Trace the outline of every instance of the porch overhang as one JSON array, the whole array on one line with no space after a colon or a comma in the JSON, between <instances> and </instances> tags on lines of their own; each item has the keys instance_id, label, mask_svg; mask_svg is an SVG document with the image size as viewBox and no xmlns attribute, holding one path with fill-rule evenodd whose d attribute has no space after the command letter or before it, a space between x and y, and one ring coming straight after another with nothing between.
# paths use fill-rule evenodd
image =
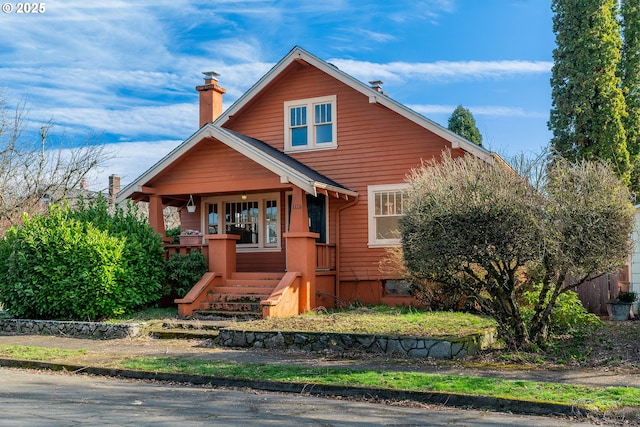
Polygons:
<instances>
[{"instance_id":1,"label":"porch overhang","mask_svg":"<svg viewBox=\"0 0 640 427\"><path fill-rule=\"evenodd\" d=\"M291 184L300 188L306 192L315 196L322 194L348 200L358 197L358 193L343 186L268 144L264 142L225 128L218 127L212 124L207 124L185 141L132 183L125 187L117 196L117 202L121 203L128 199L147 201L149 196L156 195L167 199L162 202L167 205L180 204L181 200L168 200L167 194L162 194L149 183L166 168L185 154L195 145L199 143L208 143L214 140L222 143L277 175L281 184ZM193 192L185 189L187 193Z\"/></svg>"},{"instance_id":2,"label":"porch overhang","mask_svg":"<svg viewBox=\"0 0 640 427\"><path fill-rule=\"evenodd\" d=\"M209 125L210 136L222 142L279 176L281 183L290 183L315 196L319 193L327 195L333 195L347 199L355 197L359 194L343 186L277 149L264 142L225 128Z\"/></svg>"}]
</instances>

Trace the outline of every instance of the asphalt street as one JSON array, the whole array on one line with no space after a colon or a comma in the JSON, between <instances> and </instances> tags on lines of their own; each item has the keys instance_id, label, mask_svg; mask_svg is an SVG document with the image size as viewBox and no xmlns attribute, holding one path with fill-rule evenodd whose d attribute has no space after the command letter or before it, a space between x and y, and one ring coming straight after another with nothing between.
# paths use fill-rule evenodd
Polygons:
<instances>
[{"instance_id":1,"label":"asphalt street","mask_svg":"<svg viewBox=\"0 0 640 427\"><path fill-rule=\"evenodd\" d=\"M459 427L544 426L593 426L584 419L574 420L564 418L525 416L476 410L467 410L436 406L407 407L365 402L312 397L301 395L259 392L251 390L234 390L99 377L84 375L0 368L0 426L38 427L43 426L170 426L182 425L195 426L352 426L455 426Z\"/></svg>"}]
</instances>

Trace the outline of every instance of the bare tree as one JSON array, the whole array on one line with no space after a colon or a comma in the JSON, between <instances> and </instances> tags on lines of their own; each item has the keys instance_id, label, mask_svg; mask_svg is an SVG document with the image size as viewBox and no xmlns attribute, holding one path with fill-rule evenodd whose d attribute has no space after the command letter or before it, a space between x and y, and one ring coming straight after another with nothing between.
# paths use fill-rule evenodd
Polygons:
<instances>
[{"instance_id":1,"label":"bare tree","mask_svg":"<svg viewBox=\"0 0 640 427\"><path fill-rule=\"evenodd\" d=\"M24 213L30 215L46 211L48 203L52 201L58 202L79 197L83 189L83 183L90 171L105 165L106 161L111 157L103 145L98 143L98 138L93 135L88 136L80 143L66 148L62 142L55 142L52 134L53 122L41 125L39 138L29 138L25 131L28 121L25 101L20 102L16 108L10 109L7 105L6 99L0 92L0 235L13 224L19 223Z\"/></svg>"},{"instance_id":2,"label":"bare tree","mask_svg":"<svg viewBox=\"0 0 640 427\"><path fill-rule=\"evenodd\" d=\"M555 160L542 181L544 186L538 191L525 178L502 166L493 166L471 156L455 159L445 153L441 162L433 161L414 171L410 179L408 210L401 222L404 258L411 275L446 285L472 296L484 312L496 319L500 334L509 346L525 348L532 344L545 345L551 313L561 294L575 288L589 279L614 270L624 264L630 250L633 215L629 192L607 164L600 162L583 162L572 164L562 160ZM518 296L536 285L541 288L531 321L526 322Z\"/></svg>"}]
</instances>

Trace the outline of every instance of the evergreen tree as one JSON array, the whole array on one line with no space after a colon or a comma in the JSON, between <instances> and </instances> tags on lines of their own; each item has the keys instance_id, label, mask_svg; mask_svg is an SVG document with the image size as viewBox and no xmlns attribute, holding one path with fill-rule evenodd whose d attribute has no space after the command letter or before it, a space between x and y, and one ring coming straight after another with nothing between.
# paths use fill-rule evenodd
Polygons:
<instances>
[{"instance_id":1,"label":"evergreen tree","mask_svg":"<svg viewBox=\"0 0 640 427\"><path fill-rule=\"evenodd\" d=\"M448 121L448 129L460 136L477 145L482 146L482 136L477 128L475 120L471 112L467 109L459 105L453 112Z\"/></svg>"},{"instance_id":2,"label":"evergreen tree","mask_svg":"<svg viewBox=\"0 0 640 427\"><path fill-rule=\"evenodd\" d=\"M628 115L623 121L627 139L627 146L630 156L632 165L631 180L631 190L637 193L640 189L640 0L621 0L622 42L622 53L620 65L620 75L625 102Z\"/></svg>"},{"instance_id":3,"label":"evergreen tree","mask_svg":"<svg viewBox=\"0 0 640 427\"><path fill-rule=\"evenodd\" d=\"M617 21L618 9L616 0L552 0L552 9L554 13L553 25L557 46L553 53L554 61L551 80L552 92L552 108L548 125L553 134L551 144L553 150L571 161L599 159L609 161L620 179L629 185L631 167L623 121L626 115L625 101L621 88L621 82L617 71L621 53L621 41L620 26Z\"/></svg>"}]
</instances>

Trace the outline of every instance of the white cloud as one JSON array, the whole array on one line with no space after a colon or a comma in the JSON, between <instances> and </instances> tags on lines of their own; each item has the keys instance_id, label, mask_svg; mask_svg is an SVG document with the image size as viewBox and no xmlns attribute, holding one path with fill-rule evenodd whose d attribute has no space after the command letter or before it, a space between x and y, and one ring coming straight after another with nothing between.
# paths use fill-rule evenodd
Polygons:
<instances>
[{"instance_id":1,"label":"white cloud","mask_svg":"<svg viewBox=\"0 0 640 427\"><path fill-rule=\"evenodd\" d=\"M198 126L198 96L194 87L203 83L201 72L212 70L221 74L220 85L228 89L223 101L225 109L254 84L296 43L319 55L336 56L335 52L348 52L344 57L361 58L374 48L381 51L390 40L410 43L398 22L413 26L438 25L442 17L455 12L457 0L404 0L363 4L356 0L332 0L311 2L260 0L164 0L136 2L117 0L94 2L83 0L54 0L46 3L47 12L39 16L2 15L1 72L0 90L5 89L9 106L27 96L31 130L50 119L71 136L94 133L115 135L112 140L139 141L146 138L159 142L115 144L124 154L104 174L117 173L133 180L141 171L136 157L162 151L159 147L187 138ZM394 93L412 92L410 102L455 102L452 97L438 99L430 95L414 96L416 91L401 86L405 82L436 82L442 84L548 73L552 63L541 61L476 61L400 62L380 63L338 58L328 61L362 81L379 80L397 84ZM538 114L521 107L486 106L469 107L475 116L497 117L534 117ZM413 109L425 115L449 116L456 105L413 105Z\"/></svg>"},{"instance_id":2,"label":"white cloud","mask_svg":"<svg viewBox=\"0 0 640 427\"><path fill-rule=\"evenodd\" d=\"M366 38L377 43L382 43L394 40L397 38L392 35L387 33L375 32L370 30L362 29L355 29L354 33Z\"/></svg>"},{"instance_id":3,"label":"white cloud","mask_svg":"<svg viewBox=\"0 0 640 427\"><path fill-rule=\"evenodd\" d=\"M55 108L44 111L40 110L33 110L35 116L44 117L45 113L52 117L54 123L63 123L67 126L87 128L99 133L104 132L114 134L135 136L143 134L179 138L187 136L198 128L198 110L196 104L173 104L169 105L134 107L115 110L92 108Z\"/></svg>"},{"instance_id":4,"label":"white cloud","mask_svg":"<svg viewBox=\"0 0 640 427\"><path fill-rule=\"evenodd\" d=\"M535 119L548 117L548 112L529 112L524 110L520 107L494 106L465 106L465 108L469 109L474 116L501 117L535 118ZM419 104L415 104L411 105L406 105L411 109L425 116L436 115L451 115L457 106L458 105L441 105Z\"/></svg>"},{"instance_id":5,"label":"white cloud","mask_svg":"<svg viewBox=\"0 0 640 427\"><path fill-rule=\"evenodd\" d=\"M343 71L365 81L373 79L385 79L393 81L404 81L413 79L447 81L456 81L472 79L498 78L521 74L537 74L550 72L553 62L540 61L505 60L501 61L440 61L429 63L390 62L386 64L335 58L328 61L335 65Z\"/></svg>"},{"instance_id":6,"label":"white cloud","mask_svg":"<svg viewBox=\"0 0 640 427\"><path fill-rule=\"evenodd\" d=\"M104 190L108 185L108 177L113 174L120 176L123 187L134 181L138 177L148 170L182 142L175 140L162 140L160 141L138 142L130 142L114 144L107 144L104 149L109 153L113 153L113 158L109 160L103 168L94 171L89 175L88 179L89 189L96 191Z\"/></svg>"}]
</instances>

